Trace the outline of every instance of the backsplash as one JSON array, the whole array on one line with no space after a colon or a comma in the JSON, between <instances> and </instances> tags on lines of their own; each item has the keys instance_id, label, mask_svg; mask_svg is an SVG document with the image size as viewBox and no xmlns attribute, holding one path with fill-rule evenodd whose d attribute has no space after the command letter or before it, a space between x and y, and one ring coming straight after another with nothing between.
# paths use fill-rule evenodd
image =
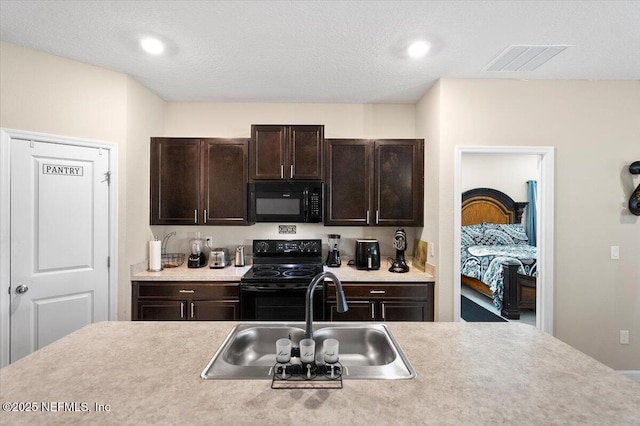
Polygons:
<instances>
[{"instance_id":1,"label":"backsplash","mask_svg":"<svg viewBox=\"0 0 640 426\"><path fill-rule=\"evenodd\" d=\"M280 234L278 223L260 223L250 226L151 226L151 232L160 239L170 232L176 232L176 235L171 237L167 244L167 252L190 253L189 240L195 237L196 232L200 231L202 239L212 236L212 248L228 248L232 253L237 245L245 245L245 252L249 261L252 254L252 243L254 239L321 239L323 244L323 257L325 257L328 249L327 234L341 234L341 240L339 249L342 257L350 259L354 256L356 239L377 239L380 244L380 248L382 256L392 256L396 254L392 244L396 227L330 227L319 224L296 223L296 234ZM413 242L416 237L416 228L405 228L408 242L407 255L411 255L413 248ZM154 238L150 234L149 239Z\"/></svg>"}]
</instances>

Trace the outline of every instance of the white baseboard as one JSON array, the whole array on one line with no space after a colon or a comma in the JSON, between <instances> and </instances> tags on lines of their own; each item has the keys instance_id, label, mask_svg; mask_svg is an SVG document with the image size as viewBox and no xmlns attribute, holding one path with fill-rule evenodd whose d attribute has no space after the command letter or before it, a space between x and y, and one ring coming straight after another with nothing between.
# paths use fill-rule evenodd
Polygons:
<instances>
[{"instance_id":1,"label":"white baseboard","mask_svg":"<svg viewBox=\"0 0 640 426\"><path fill-rule=\"evenodd\" d=\"M635 381L640 382L640 370L617 370L617 372Z\"/></svg>"}]
</instances>

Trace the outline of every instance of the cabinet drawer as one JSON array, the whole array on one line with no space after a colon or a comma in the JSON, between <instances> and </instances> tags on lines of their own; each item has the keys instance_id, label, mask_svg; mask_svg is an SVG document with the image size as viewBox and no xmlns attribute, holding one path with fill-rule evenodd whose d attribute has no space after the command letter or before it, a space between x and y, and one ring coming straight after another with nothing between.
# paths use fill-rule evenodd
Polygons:
<instances>
[{"instance_id":1,"label":"cabinet drawer","mask_svg":"<svg viewBox=\"0 0 640 426\"><path fill-rule=\"evenodd\" d=\"M413 284L405 283L401 284L391 283L380 284L374 283L368 283L364 284L342 284L347 300L357 298L370 300L373 299L385 299L385 300L397 298L428 299L428 292L429 284L417 283ZM336 292L335 285L329 284L327 287L327 298L334 301L336 297Z\"/></svg>"},{"instance_id":2,"label":"cabinet drawer","mask_svg":"<svg viewBox=\"0 0 640 426\"><path fill-rule=\"evenodd\" d=\"M168 298L191 299L238 299L238 290L239 282L229 283L224 282L216 283L190 282L134 282L134 286L137 286L137 296L140 298Z\"/></svg>"}]
</instances>

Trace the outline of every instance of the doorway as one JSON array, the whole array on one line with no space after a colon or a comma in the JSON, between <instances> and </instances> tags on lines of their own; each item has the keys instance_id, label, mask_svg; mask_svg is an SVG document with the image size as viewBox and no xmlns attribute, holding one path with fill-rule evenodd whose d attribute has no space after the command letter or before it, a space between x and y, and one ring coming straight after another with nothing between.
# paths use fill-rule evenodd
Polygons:
<instances>
[{"instance_id":1,"label":"doorway","mask_svg":"<svg viewBox=\"0 0 640 426\"><path fill-rule=\"evenodd\" d=\"M538 225L536 235L537 239L538 261L537 295L536 300L536 327L548 333L553 335L553 227L554 219L553 214L554 184L554 147L456 147L454 177L455 181L454 216L454 321L461 321L461 285L460 270L461 248L461 198L463 190L463 159L479 156L533 156L537 159L537 168L536 179L538 183Z\"/></svg>"},{"instance_id":2,"label":"doorway","mask_svg":"<svg viewBox=\"0 0 640 426\"><path fill-rule=\"evenodd\" d=\"M2 326L2 366L12 362L92 322L115 319L115 285L116 281L115 242L115 186L111 181L115 155L115 145L29 133L3 130L0 157L3 171L0 180L0 188L3 207L0 211L0 227L3 237L0 263L3 282L9 283L9 291L0 295Z\"/></svg>"}]
</instances>

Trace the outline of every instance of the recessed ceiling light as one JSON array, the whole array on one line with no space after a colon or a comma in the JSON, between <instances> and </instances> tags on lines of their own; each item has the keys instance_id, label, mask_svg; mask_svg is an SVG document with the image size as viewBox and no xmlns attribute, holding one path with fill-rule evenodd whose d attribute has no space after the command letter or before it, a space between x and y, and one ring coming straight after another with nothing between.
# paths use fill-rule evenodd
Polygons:
<instances>
[{"instance_id":1,"label":"recessed ceiling light","mask_svg":"<svg viewBox=\"0 0 640 426\"><path fill-rule=\"evenodd\" d=\"M411 58L420 58L426 56L429 51L431 47L430 43L420 40L422 41L415 41L408 47L407 52Z\"/></svg>"},{"instance_id":2,"label":"recessed ceiling light","mask_svg":"<svg viewBox=\"0 0 640 426\"><path fill-rule=\"evenodd\" d=\"M144 51L150 54L157 55L163 53L164 49L164 44L159 40L155 38L150 37L146 37L140 40L140 44Z\"/></svg>"}]
</instances>

